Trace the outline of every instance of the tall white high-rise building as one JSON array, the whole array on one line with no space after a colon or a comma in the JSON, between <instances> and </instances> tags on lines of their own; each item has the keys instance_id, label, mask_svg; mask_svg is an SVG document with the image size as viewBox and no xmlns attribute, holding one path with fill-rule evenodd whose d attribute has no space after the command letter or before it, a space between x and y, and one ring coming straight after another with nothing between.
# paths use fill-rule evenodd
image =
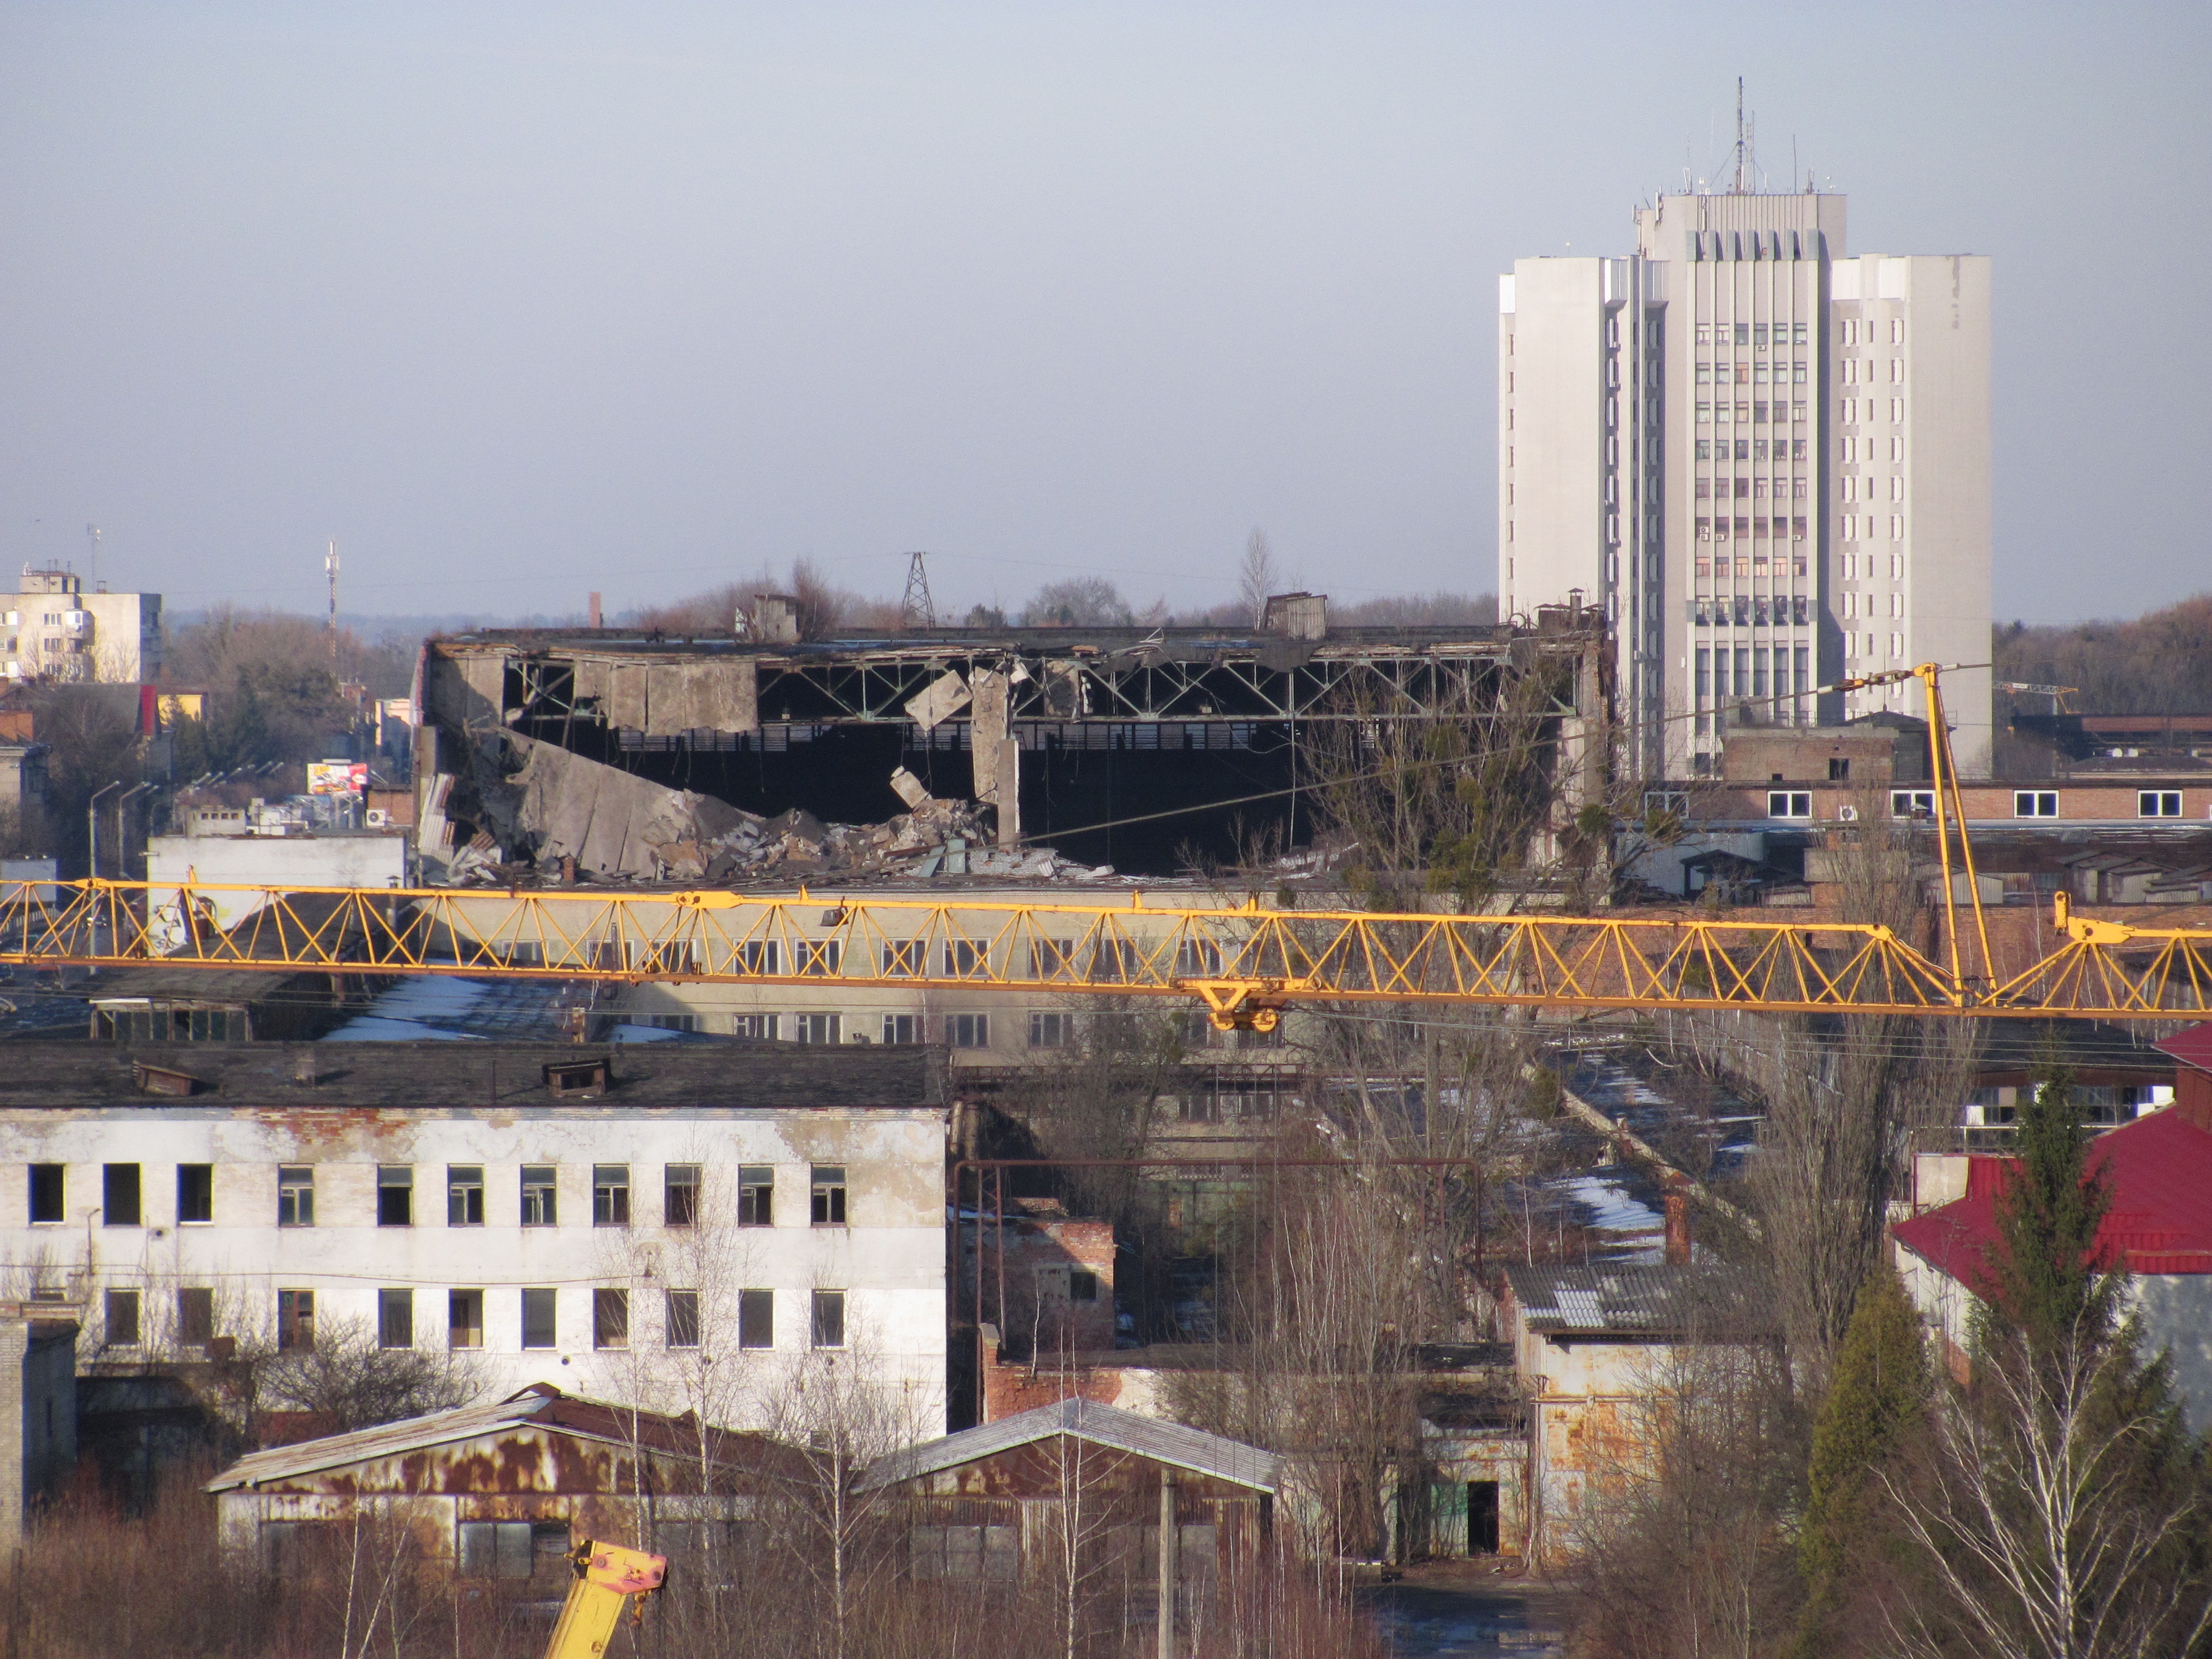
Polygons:
<instances>
[{"instance_id":1,"label":"tall white high-rise building","mask_svg":"<svg viewBox=\"0 0 2212 1659\"><path fill-rule=\"evenodd\" d=\"M1921 714L1917 684L1823 696L1809 694L1838 679L1927 662L1986 665L1990 654L1990 263L1984 256L1846 256L1842 196L1741 192L1668 195L1638 212L1634 257L1520 259L1500 282L1498 586L1504 614L1527 613L1578 590L1612 619L1629 764L1647 780L1714 775L1729 727L1740 723L1826 724L1883 710ZM1945 676L1943 690L1961 769L1988 771L1992 676L1984 665Z\"/></svg>"}]
</instances>

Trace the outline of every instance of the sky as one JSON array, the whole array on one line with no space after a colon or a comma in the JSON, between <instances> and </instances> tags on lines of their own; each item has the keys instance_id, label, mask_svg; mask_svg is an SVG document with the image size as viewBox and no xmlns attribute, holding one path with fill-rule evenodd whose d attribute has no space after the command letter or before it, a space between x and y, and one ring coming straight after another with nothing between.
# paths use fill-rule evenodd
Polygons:
<instances>
[{"instance_id":1,"label":"sky","mask_svg":"<svg viewBox=\"0 0 2212 1659\"><path fill-rule=\"evenodd\" d=\"M1631 252L1637 202L1723 167L1742 75L1765 168L1849 195L1852 252L1990 254L1995 258L1996 616L2044 622L2135 613L2212 586L2201 481L2212 331L2173 283L2211 265L2212 9L2201 4L1791 6L1182 3L427 4L0 3L0 560L86 563L97 522L100 578L191 610L223 600L319 611L325 541L337 538L349 613L559 615L663 600L806 557L841 587L896 597L912 549L927 549L939 610L1021 599L1060 576L1103 574L1135 600L1195 606L1231 598L1247 533L1263 526L1285 577L1343 599L1495 585L1495 276L1519 256Z\"/></svg>"}]
</instances>

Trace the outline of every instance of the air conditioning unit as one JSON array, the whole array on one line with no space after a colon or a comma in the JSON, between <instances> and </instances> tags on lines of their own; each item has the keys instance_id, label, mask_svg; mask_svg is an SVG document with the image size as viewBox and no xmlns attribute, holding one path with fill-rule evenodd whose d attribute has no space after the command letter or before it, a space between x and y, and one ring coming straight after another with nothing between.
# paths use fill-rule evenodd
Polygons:
<instances>
[{"instance_id":1,"label":"air conditioning unit","mask_svg":"<svg viewBox=\"0 0 2212 1659\"><path fill-rule=\"evenodd\" d=\"M1856 805L1845 805L1839 807L1837 813L1838 820L1846 823L1856 822L1858 817L1858 810Z\"/></svg>"},{"instance_id":2,"label":"air conditioning unit","mask_svg":"<svg viewBox=\"0 0 2212 1659\"><path fill-rule=\"evenodd\" d=\"M370 828L384 828L389 824L389 814L386 809L372 808L365 812L365 824Z\"/></svg>"}]
</instances>

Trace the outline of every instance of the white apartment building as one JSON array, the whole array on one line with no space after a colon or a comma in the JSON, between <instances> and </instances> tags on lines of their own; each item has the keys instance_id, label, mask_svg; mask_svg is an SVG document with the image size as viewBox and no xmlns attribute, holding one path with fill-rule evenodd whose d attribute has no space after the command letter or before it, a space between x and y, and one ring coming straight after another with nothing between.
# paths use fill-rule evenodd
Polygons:
<instances>
[{"instance_id":1,"label":"white apartment building","mask_svg":"<svg viewBox=\"0 0 2212 1659\"><path fill-rule=\"evenodd\" d=\"M0 672L9 680L39 678L131 684L148 684L157 676L161 659L161 595L82 590L82 578L64 569L26 568L14 592L0 592Z\"/></svg>"},{"instance_id":2,"label":"white apartment building","mask_svg":"<svg viewBox=\"0 0 2212 1659\"><path fill-rule=\"evenodd\" d=\"M1986 664L1990 641L1990 262L1985 256L1846 256L1843 197L1750 192L1668 195L1638 211L1633 257L1520 259L1499 283L1498 589L1507 617L1581 594L1603 605L1615 631L1620 694L1633 770L1649 779L1716 775L1727 729L1746 720L1825 725L1885 709L1923 713L1917 684L1814 696L1817 686L1924 662ZM1943 690L1961 769L1985 775L1990 766L1991 678L1987 666L1946 676Z\"/></svg>"},{"instance_id":3,"label":"white apartment building","mask_svg":"<svg viewBox=\"0 0 2212 1659\"><path fill-rule=\"evenodd\" d=\"M241 1352L309 1346L343 1323L392 1348L452 1349L492 1398L541 1380L572 1392L681 1410L710 1376L722 1421L766 1427L795 1372L830 1355L866 1367L928 1434L945 1424L947 1344L945 1188L951 1105L941 1053L933 1049L749 1050L668 1043L616 1049L469 1042L319 1045L182 1043L131 1048L81 1042L21 1047L0 1106L0 1263L21 1299L66 1301L86 1309L79 1363L93 1367L187 1363L228 1342Z\"/></svg>"}]
</instances>

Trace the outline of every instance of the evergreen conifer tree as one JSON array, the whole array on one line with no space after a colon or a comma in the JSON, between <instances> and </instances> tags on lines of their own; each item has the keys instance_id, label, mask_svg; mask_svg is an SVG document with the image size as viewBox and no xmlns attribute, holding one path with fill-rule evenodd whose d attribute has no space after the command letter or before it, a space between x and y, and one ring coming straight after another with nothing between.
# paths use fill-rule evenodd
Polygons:
<instances>
[{"instance_id":1,"label":"evergreen conifer tree","mask_svg":"<svg viewBox=\"0 0 2212 1659\"><path fill-rule=\"evenodd\" d=\"M1789 1650L1795 1659L1849 1650L1852 1639L1846 1629L1855 1583L1870 1572L1887 1576L1898 1564L1899 1535L1880 1523L1886 1500L1882 1478L1923 1428L1932 1379L1917 1316L1893 1267L1879 1260L1862 1285L1815 1425L1811 1450L1807 1510L1799 1538L1799 1563L1807 1595L1799 1628Z\"/></svg>"}]
</instances>

